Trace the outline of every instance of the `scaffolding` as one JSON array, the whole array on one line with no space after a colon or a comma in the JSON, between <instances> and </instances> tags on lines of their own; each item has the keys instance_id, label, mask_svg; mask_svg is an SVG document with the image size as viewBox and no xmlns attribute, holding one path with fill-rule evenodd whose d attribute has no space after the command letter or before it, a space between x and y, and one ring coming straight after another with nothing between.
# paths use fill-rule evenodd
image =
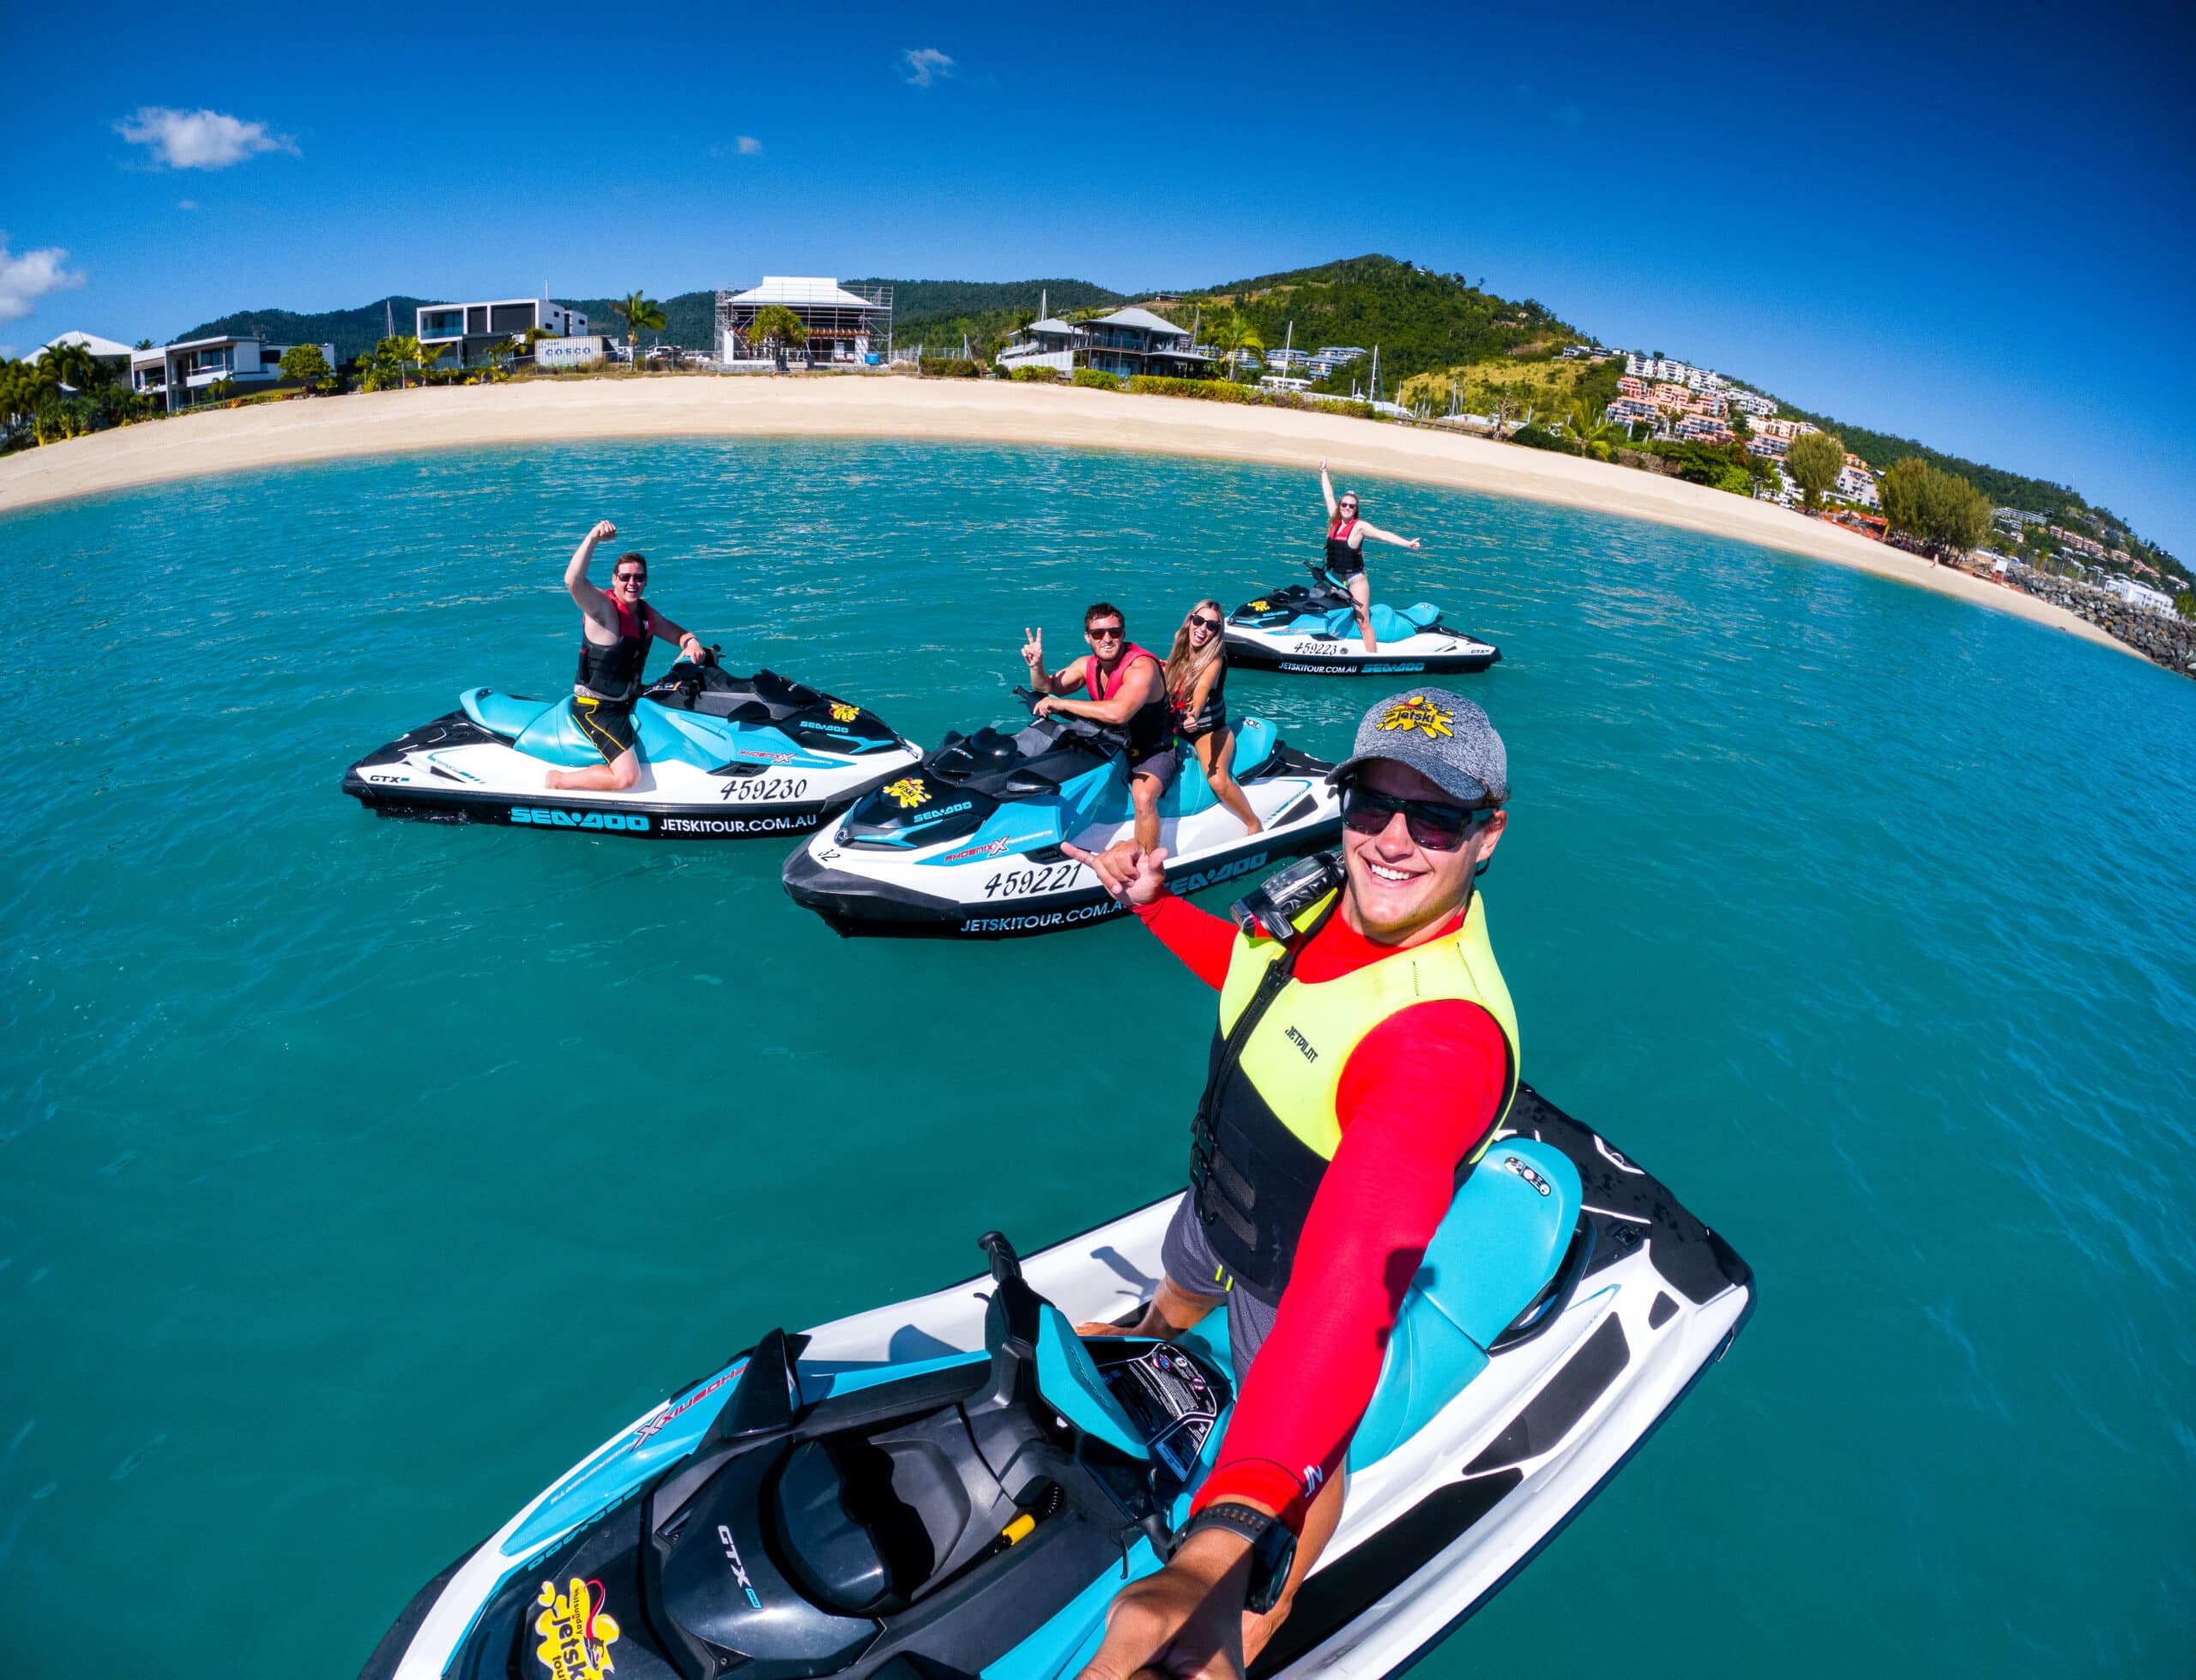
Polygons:
<instances>
[{"instance_id":1,"label":"scaffolding","mask_svg":"<svg viewBox=\"0 0 2196 1680\"><path fill-rule=\"evenodd\" d=\"M769 277L757 287L737 292L721 290L716 292L715 318L717 352L727 364L758 360L748 345L748 333L757 316L765 309L782 306L800 320L807 335L806 359L840 363L854 359L862 349L889 358L895 287L886 283L843 285L836 280ZM737 353L743 346L751 349L748 355Z\"/></svg>"}]
</instances>

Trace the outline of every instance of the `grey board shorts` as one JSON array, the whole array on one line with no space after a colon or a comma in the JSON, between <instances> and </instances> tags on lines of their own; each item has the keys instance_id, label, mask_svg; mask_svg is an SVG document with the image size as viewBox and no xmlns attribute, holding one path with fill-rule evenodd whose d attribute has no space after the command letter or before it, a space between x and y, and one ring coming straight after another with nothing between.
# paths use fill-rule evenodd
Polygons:
<instances>
[{"instance_id":1,"label":"grey board shorts","mask_svg":"<svg viewBox=\"0 0 2196 1680\"><path fill-rule=\"evenodd\" d=\"M1161 794L1176 780L1179 771L1179 754L1178 747L1171 744L1128 764L1130 777L1148 776L1156 780Z\"/></svg>"},{"instance_id":2,"label":"grey board shorts","mask_svg":"<svg viewBox=\"0 0 2196 1680\"><path fill-rule=\"evenodd\" d=\"M1162 1241L1161 1258L1164 1273L1178 1289L1198 1295L1222 1295L1226 1303L1231 1364L1239 1385L1274 1325L1278 1303L1266 1301L1232 1279L1211 1246L1206 1227L1196 1211L1194 1190L1178 1207Z\"/></svg>"}]
</instances>

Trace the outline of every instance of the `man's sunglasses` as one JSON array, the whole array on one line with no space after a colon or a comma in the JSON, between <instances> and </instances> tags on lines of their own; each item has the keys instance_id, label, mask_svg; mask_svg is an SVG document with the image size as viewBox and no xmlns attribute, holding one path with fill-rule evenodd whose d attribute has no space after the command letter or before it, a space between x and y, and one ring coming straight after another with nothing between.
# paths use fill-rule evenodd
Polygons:
<instances>
[{"instance_id":1,"label":"man's sunglasses","mask_svg":"<svg viewBox=\"0 0 2196 1680\"><path fill-rule=\"evenodd\" d=\"M1427 851L1452 852L1461 849L1469 833L1492 818L1493 810L1487 808L1469 809L1449 804L1395 798L1350 780L1342 787L1342 822L1354 832L1370 836L1383 834L1398 812L1404 816L1409 836L1415 844Z\"/></svg>"},{"instance_id":2,"label":"man's sunglasses","mask_svg":"<svg viewBox=\"0 0 2196 1680\"><path fill-rule=\"evenodd\" d=\"M1189 622L1193 625L1201 626L1211 631L1217 631L1222 628L1223 621L1216 617L1193 615Z\"/></svg>"},{"instance_id":3,"label":"man's sunglasses","mask_svg":"<svg viewBox=\"0 0 2196 1680\"><path fill-rule=\"evenodd\" d=\"M643 573L616 574L616 581L622 583L637 585L645 585L647 575Z\"/></svg>"},{"instance_id":4,"label":"man's sunglasses","mask_svg":"<svg viewBox=\"0 0 2196 1680\"><path fill-rule=\"evenodd\" d=\"M1088 628L1085 634L1092 641L1119 640L1125 635L1124 627L1119 625Z\"/></svg>"}]
</instances>

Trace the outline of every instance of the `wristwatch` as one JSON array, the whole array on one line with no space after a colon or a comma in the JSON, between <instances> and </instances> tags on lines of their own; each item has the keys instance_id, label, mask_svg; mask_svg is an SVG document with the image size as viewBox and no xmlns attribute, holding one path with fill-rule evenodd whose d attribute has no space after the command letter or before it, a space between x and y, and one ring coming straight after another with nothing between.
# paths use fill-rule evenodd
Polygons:
<instances>
[{"instance_id":1,"label":"wristwatch","mask_svg":"<svg viewBox=\"0 0 2196 1680\"><path fill-rule=\"evenodd\" d=\"M1262 1615L1272 1610L1280 1599L1294 1563L1297 1538L1292 1531L1274 1516L1239 1502L1218 1502L1197 1513L1177 1537L1176 1551L1194 1534L1208 1527L1223 1529L1251 1542L1252 1570L1245 1607L1250 1613Z\"/></svg>"}]
</instances>

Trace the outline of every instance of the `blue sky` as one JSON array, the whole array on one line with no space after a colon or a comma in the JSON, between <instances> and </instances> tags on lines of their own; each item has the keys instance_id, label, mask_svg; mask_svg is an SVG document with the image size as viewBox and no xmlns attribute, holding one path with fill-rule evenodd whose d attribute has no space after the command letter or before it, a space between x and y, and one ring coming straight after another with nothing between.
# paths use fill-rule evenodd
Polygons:
<instances>
[{"instance_id":1,"label":"blue sky","mask_svg":"<svg viewBox=\"0 0 2196 1680\"><path fill-rule=\"evenodd\" d=\"M20 352L69 327L134 341L238 308L352 306L391 292L448 295L673 293L785 273L996 280L1071 274L1124 289L1204 285L1375 250L1540 299L1600 339L1716 365L1811 408L2076 486L2196 561L2196 409L2184 392L2195 129L2187 9L1721 6L1520 9L1270 6L1222 14L1126 6L1081 13L1007 8L655 10L626 34L618 9L335 9L89 6L0 13L0 45L18 69L0 112L0 343Z\"/></svg>"}]
</instances>

